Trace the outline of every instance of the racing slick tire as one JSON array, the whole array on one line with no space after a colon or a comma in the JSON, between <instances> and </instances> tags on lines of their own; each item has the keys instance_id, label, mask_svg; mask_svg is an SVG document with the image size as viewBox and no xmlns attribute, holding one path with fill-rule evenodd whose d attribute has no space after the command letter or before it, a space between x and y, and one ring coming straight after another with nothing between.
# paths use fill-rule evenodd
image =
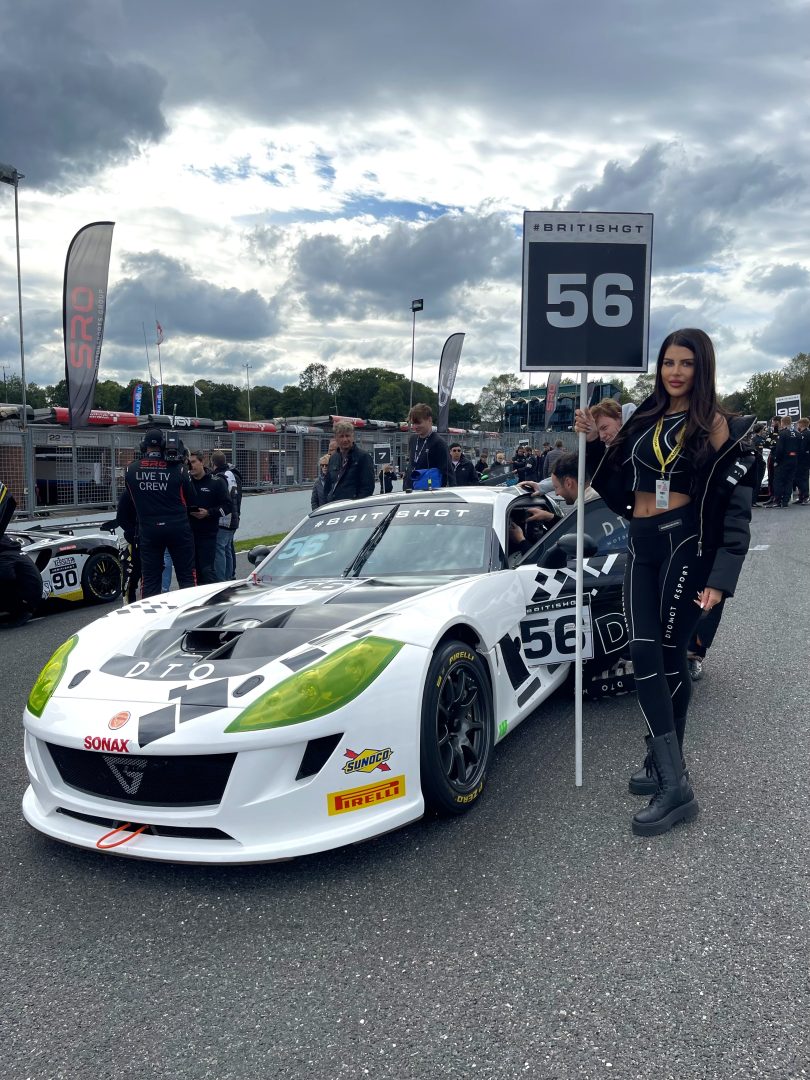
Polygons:
<instances>
[{"instance_id":1,"label":"racing slick tire","mask_svg":"<svg viewBox=\"0 0 810 1080\"><path fill-rule=\"evenodd\" d=\"M461 641L447 641L437 649L428 671L422 709L420 751L421 786L427 809L444 816L458 815L469 809L483 791L494 745L494 719L491 687L484 663L470 646Z\"/></svg>"},{"instance_id":2,"label":"racing slick tire","mask_svg":"<svg viewBox=\"0 0 810 1080\"><path fill-rule=\"evenodd\" d=\"M116 599L121 595L122 587L122 569L118 556L111 551L96 551L89 556L83 569L81 583L85 600L89 603L101 603L110 602Z\"/></svg>"}]
</instances>

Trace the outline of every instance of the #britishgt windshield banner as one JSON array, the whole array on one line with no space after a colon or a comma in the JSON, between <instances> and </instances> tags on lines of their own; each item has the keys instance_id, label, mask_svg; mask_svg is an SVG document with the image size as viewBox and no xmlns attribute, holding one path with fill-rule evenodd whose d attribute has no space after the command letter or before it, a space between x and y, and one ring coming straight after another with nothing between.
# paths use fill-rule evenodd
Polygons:
<instances>
[{"instance_id":1,"label":"#britishgt windshield banner","mask_svg":"<svg viewBox=\"0 0 810 1080\"><path fill-rule=\"evenodd\" d=\"M459 364L464 337L464 333L455 333L448 338L443 348L440 361L438 383L438 396L439 412L437 420L437 431L442 432L448 431L450 401Z\"/></svg>"},{"instance_id":2,"label":"#britishgt windshield banner","mask_svg":"<svg viewBox=\"0 0 810 1080\"><path fill-rule=\"evenodd\" d=\"M96 222L83 227L74 237L68 249L65 269L63 303L63 323L65 347L65 365L71 428L85 427L92 408L101 352L106 307L107 289L113 222Z\"/></svg>"}]
</instances>

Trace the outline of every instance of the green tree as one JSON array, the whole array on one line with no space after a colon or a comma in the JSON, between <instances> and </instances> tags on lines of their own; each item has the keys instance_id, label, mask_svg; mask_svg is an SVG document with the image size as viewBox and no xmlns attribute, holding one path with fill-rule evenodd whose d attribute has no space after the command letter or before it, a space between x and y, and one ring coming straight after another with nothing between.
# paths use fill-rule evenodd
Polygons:
<instances>
[{"instance_id":1,"label":"green tree","mask_svg":"<svg viewBox=\"0 0 810 1080\"><path fill-rule=\"evenodd\" d=\"M330 411L328 382L329 378L329 372L327 366L321 363L310 363L302 372L299 378L299 386L304 404L302 414L310 416L321 415Z\"/></svg>"},{"instance_id":2,"label":"green tree","mask_svg":"<svg viewBox=\"0 0 810 1080\"><path fill-rule=\"evenodd\" d=\"M504 374L492 377L482 389L478 399L477 405L481 423L497 425L499 431L503 429L506 403L511 399L511 394L521 389L522 381L518 376L510 374Z\"/></svg>"},{"instance_id":3,"label":"green tree","mask_svg":"<svg viewBox=\"0 0 810 1080\"><path fill-rule=\"evenodd\" d=\"M368 408L368 417L373 419L397 421L404 421L407 413L407 401L404 394L402 384L393 381L381 383L377 392L370 402Z\"/></svg>"},{"instance_id":4,"label":"green tree","mask_svg":"<svg viewBox=\"0 0 810 1080\"><path fill-rule=\"evenodd\" d=\"M638 375L632 387L629 391L629 400L637 405L641 404L653 391L655 380L655 371Z\"/></svg>"},{"instance_id":5,"label":"green tree","mask_svg":"<svg viewBox=\"0 0 810 1080\"><path fill-rule=\"evenodd\" d=\"M53 385L50 385L45 388L45 394L47 401L47 405L51 407L68 407L68 397L66 381L63 379Z\"/></svg>"},{"instance_id":6,"label":"green tree","mask_svg":"<svg viewBox=\"0 0 810 1080\"><path fill-rule=\"evenodd\" d=\"M124 389L117 381L111 380L97 381L94 393L93 406L94 409L113 411L120 411L120 403L122 392ZM131 409L131 400L129 406Z\"/></svg>"},{"instance_id":7,"label":"green tree","mask_svg":"<svg viewBox=\"0 0 810 1080\"><path fill-rule=\"evenodd\" d=\"M251 406L252 418L256 420L271 420L275 417L282 415L280 408L281 392L272 386L257 386L251 390Z\"/></svg>"}]
</instances>

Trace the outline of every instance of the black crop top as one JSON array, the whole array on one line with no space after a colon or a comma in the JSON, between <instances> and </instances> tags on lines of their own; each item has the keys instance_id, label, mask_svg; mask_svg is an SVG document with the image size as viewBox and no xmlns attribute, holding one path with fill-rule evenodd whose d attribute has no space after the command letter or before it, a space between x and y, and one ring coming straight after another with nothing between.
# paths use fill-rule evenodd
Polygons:
<instances>
[{"instance_id":1,"label":"black crop top","mask_svg":"<svg viewBox=\"0 0 810 1080\"><path fill-rule=\"evenodd\" d=\"M661 476L661 466L654 451L653 438L657 421L628 442L628 453L623 463L628 488L635 491L655 493L655 483ZM691 495L694 471L690 463L688 453L683 451L665 468L665 477L670 480L670 492ZM663 426L659 441L661 451L665 461L676 445L679 433L686 421L686 411L663 416Z\"/></svg>"}]
</instances>

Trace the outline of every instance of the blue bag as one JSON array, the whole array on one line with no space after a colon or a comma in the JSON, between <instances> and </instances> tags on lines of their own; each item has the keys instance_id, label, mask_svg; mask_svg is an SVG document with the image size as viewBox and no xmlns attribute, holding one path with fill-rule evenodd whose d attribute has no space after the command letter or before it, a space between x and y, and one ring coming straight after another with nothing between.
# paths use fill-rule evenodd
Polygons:
<instances>
[{"instance_id":1,"label":"blue bag","mask_svg":"<svg viewBox=\"0 0 810 1080\"><path fill-rule=\"evenodd\" d=\"M441 488L442 484L442 475L439 469L433 467L428 469L414 470L411 475L411 481L413 490L432 490Z\"/></svg>"}]
</instances>

